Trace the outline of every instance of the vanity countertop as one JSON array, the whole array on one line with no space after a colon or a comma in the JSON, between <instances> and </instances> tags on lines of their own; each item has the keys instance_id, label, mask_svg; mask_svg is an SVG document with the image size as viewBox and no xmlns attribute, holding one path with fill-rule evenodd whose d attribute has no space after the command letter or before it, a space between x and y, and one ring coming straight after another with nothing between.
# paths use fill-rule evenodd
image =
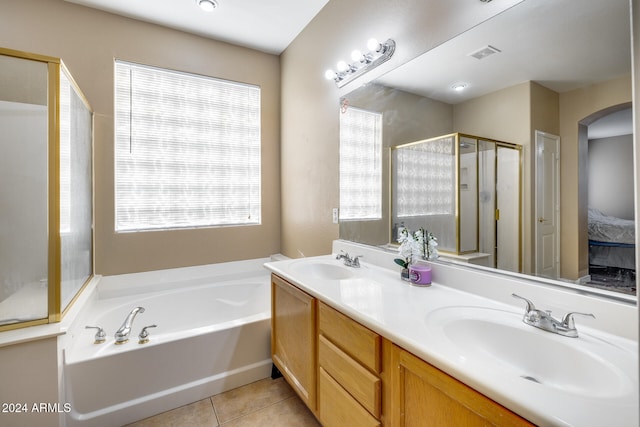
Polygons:
<instances>
[{"instance_id":1,"label":"vanity countertop","mask_svg":"<svg viewBox=\"0 0 640 427\"><path fill-rule=\"evenodd\" d=\"M447 310L453 308L463 313L481 310L485 313L522 317L525 304L517 300L511 305L435 282L429 287L413 286L402 280L398 271L362 262L360 268L351 268L345 278L340 275L342 264L334 255L271 262L264 264L269 270L299 286L303 290L400 346L534 423L543 426L637 426L639 421L638 406L638 349L635 341L585 326L578 317L576 323L580 336L576 338L569 338L536 329L521 322L517 322L525 333L550 344L548 348L540 348L541 363L549 363L566 358L561 349L576 345L593 350L598 360L614 372L618 372L622 379L610 380L608 390L580 385L534 380L528 375L513 375L513 369L503 369L505 365L485 363L486 356L460 352L438 325L438 317ZM607 352L599 353L599 346L614 349L623 359L610 358ZM567 361L567 366L580 369L581 360ZM510 340L505 336L490 339L494 341ZM594 369L584 375L588 382ZM514 284L513 293L522 291Z\"/></svg>"}]
</instances>

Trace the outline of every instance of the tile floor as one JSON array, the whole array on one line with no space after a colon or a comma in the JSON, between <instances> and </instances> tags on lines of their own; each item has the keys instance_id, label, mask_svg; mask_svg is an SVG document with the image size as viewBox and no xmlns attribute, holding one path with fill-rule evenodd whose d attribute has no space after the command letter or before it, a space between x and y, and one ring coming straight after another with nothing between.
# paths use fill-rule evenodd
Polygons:
<instances>
[{"instance_id":1,"label":"tile floor","mask_svg":"<svg viewBox=\"0 0 640 427\"><path fill-rule=\"evenodd\" d=\"M270 426L286 427L290 426L301 427L319 427L320 425L308 409L302 402L288 384L281 378L274 380L267 378L239 388L222 393L182 407L131 424L127 427L162 427L169 426L192 427L243 427Z\"/></svg>"}]
</instances>

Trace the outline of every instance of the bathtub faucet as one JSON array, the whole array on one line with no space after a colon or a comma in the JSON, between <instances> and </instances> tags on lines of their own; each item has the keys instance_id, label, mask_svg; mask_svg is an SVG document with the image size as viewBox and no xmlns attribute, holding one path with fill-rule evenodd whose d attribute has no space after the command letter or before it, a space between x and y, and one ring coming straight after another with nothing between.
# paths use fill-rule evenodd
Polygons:
<instances>
[{"instance_id":1,"label":"bathtub faucet","mask_svg":"<svg viewBox=\"0 0 640 427\"><path fill-rule=\"evenodd\" d=\"M121 327L116 331L115 336L115 344L119 345L128 342L131 331L132 324L135 317L138 313L144 313L145 309L142 307L135 307L128 315L125 320Z\"/></svg>"}]
</instances>

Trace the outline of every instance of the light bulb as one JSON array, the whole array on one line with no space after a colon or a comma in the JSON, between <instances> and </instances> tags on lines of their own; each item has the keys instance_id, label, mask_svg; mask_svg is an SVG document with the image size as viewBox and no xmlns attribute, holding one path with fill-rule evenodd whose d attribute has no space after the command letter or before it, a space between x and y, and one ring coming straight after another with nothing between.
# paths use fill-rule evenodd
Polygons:
<instances>
[{"instance_id":1,"label":"light bulb","mask_svg":"<svg viewBox=\"0 0 640 427\"><path fill-rule=\"evenodd\" d=\"M467 86L465 83L460 83L453 85L452 88L454 91L459 92L463 91Z\"/></svg>"},{"instance_id":2,"label":"light bulb","mask_svg":"<svg viewBox=\"0 0 640 427\"><path fill-rule=\"evenodd\" d=\"M352 51L351 55L351 59L354 61L363 62L365 58L361 51L356 49L357 50Z\"/></svg>"},{"instance_id":3,"label":"light bulb","mask_svg":"<svg viewBox=\"0 0 640 427\"><path fill-rule=\"evenodd\" d=\"M349 65L344 61L339 61L336 66L338 72L343 72L348 70L349 69Z\"/></svg>"},{"instance_id":4,"label":"light bulb","mask_svg":"<svg viewBox=\"0 0 640 427\"><path fill-rule=\"evenodd\" d=\"M197 0L197 3L200 8L204 11L209 12L213 11L217 6L217 2L214 0Z\"/></svg>"},{"instance_id":5,"label":"light bulb","mask_svg":"<svg viewBox=\"0 0 640 427\"><path fill-rule=\"evenodd\" d=\"M329 69L327 69L324 75L327 80L335 80L337 76L337 75L334 70Z\"/></svg>"},{"instance_id":6,"label":"light bulb","mask_svg":"<svg viewBox=\"0 0 640 427\"><path fill-rule=\"evenodd\" d=\"M367 48L371 51L379 52L380 51L382 47L378 40L374 38L372 38L368 40L367 44Z\"/></svg>"}]
</instances>

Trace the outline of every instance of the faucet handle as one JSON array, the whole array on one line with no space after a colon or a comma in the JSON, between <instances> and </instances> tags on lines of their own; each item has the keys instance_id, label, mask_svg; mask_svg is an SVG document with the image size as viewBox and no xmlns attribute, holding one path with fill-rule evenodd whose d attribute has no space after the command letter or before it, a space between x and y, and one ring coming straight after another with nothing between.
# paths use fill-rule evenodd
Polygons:
<instances>
[{"instance_id":1,"label":"faucet handle","mask_svg":"<svg viewBox=\"0 0 640 427\"><path fill-rule=\"evenodd\" d=\"M94 337L94 344L100 344L105 342L106 340L106 334L102 328L98 326L85 326L85 329L97 329L97 331Z\"/></svg>"},{"instance_id":2,"label":"faucet handle","mask_svg":"<svg viewBox=\"0 0 640 427\"><path fill-rule=\"evenodd\" d=\"M595 319L595 315L591 313L571 312L565 315L562 320L562 325L567 328L571 329L575 329L575 324L573 316L576 315L586 316L591 317Z\"/></svg>"},{"instance_id":3,"label":"faucet handle","mask_svg":"<svg viewBox=\"0 0 640 427\"><path fill-rule=\"evenodd\" d=\"M139 340L139 344L143 344L148 342L149 340L149 332L146 330L149 328L153 328L158 326L154 324L152 325L144 326L138 336Z\"/></svg>"},{"instance_id":4,"label":"faucet handle","mask_svg":"<svg viewBox=\"0 0 640 427\"><path fill-rule=\"evenodd\" d=\"M361 266L360 265L359 259L365 257L362 255L356 255L358 256L354 256L351 261L352 262L352 266L357 267Z\"/></svg>"},{"instance_id":5,"label":"faucet handle","mask_svg":"<svg viewBox=\"0 0 640 427\"><path fill-rule=\"evenodd\" d=\"M526 312L528 313L532 311L536 310L535 304L526 298L520 296L514 293L512 293L512 296L519 299L523 300L527 303Z\"/></svg>"}]
</instances>

